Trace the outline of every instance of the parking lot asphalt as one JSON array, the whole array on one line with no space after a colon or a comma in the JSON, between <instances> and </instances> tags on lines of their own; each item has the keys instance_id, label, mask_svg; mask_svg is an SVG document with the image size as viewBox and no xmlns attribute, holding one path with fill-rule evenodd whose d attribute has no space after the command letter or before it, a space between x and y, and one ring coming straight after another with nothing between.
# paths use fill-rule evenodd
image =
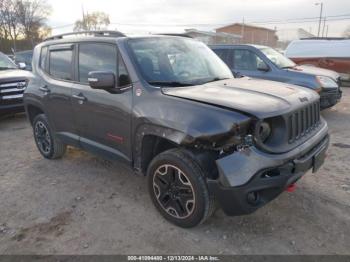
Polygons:
<instances>
[{"instance_id":1,"label":"parking lot asphalt","mask_svg":"<svg viewBox=\"0 0 350 262\"><path fill-rule=\"evenodd\" d=\"M308 173L298 182L296 191L292 193L285 193L268 205L249 216L226 217L220 209L204 224L192 229L182 229L167 223L154 208L148 196L145 177L137 176L127 167L119 163L112 163L75 148L70 148L62 160L46 160L39 154L34 143L31 127L23 114L0 120L0 254L248 254L350 254L350 88L344 88L344 96L342 102L333 108L322 112L330 127L331 142L326 163L316 174Z\"/></svg>"}]
</instances>

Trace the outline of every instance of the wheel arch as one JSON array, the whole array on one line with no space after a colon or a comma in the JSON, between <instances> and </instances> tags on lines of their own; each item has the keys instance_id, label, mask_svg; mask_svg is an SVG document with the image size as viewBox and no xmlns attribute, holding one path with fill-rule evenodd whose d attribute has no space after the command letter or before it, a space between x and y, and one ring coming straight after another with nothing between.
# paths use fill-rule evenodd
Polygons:
<instances>
[{"instance_id":1,"label":"wheel arch","mask_svg":"<svg viewBox=\"0 0 350 262\"><path fill-rule=\"evenodd\" d=\"M39 114L43 114L47 115L45 110L40 103L34 100L28 100L30 101L26 101L25 105L25 109L27 117L30 123L31 124L32 124L35 117Z\"/></svg>"},{"instance_id":2,"label":"wheel arch","mask_svg":"<svg viewBox=\"0 0 350 262\"><path fill-rule=\"evenodd\" d=\"M134 153L134 168L141 173L145 174L148 166L154 157L160 153L172 148L180 147L183 142L188 136L182 132L169 128L148 124L142 124L137 130L135 136Z\"/></svg>"},{"instance_id":3,"label":"wheel arch","mask_svg":"<svg viewBox=\"0 0 350 262\"><path fill-rule=\"evenodd\" d=\"M201 149L196 147L196 139L191 136L186 134L183 132L169 128L146 124L140 127L136 133L134 151L134 168L139 172L143 174L147 174L147 169L154 157L167 150L175 148L182 148L185 150L195 158L196 158L198 163L206 174L206 176L215 179L218 175L215 160L218 156L218 152L212 149L206 148Z\"/></svg>"}]
</instances>

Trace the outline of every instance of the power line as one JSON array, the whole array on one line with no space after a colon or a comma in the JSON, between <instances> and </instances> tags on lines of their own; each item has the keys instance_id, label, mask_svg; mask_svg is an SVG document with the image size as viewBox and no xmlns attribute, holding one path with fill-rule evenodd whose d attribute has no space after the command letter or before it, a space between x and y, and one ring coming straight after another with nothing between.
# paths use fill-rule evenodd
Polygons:
<instances>
[{"instance_id":1,"label":"power line","mask_svg":"<svg viewBox=\"0 0 350 262\"><path fill-rule=\"evenodd\" d=\"M147 27L151 26L162 27L207 27L223 26L227 25L232 24L232 21L225 23L208 23L186 24L165 24L143 23L127 23L111 22L110 25L128 26L132 26ZM318 21L319 17L305 17L303 18L296 18L268 20L263 20L249 21L245 23L252 24L282 24L305 23L310 23ZM350 14L344 14L340 15L335 15L325 16L328 22L331 21L341 21L350 19ZM74 26L75 23L71 23L63 25L51 27L53 29L57 29L69 27Z\"/></svg>"}]
</instances>

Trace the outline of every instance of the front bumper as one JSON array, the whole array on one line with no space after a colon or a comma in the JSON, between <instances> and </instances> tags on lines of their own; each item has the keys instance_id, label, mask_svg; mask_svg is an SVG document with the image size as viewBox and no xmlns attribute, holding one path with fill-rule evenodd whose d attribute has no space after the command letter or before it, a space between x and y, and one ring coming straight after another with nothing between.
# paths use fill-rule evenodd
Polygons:
<instances>
[{"instance_id":1,"label":"front bumper","mask_svg":"<svg viewBox=\"0 0 350 262\"><path fill-rule=\"evenodd\" d=\"M19 101L15 103L2 104L0 101L0 116L10 114L20 113L25 111L24 109L24 105L22 100Z\"/></svg>"},{"instance_id":2,"label":"front bumper","mask_svg":"<svg viewBox=\"0 0 350 262\"><path fill-rule=\"evenodd\" d=\"M288 186L294 183L309 170L311 169L315 172L323 163L329 143L328 129L326 125L319 132L302 145L288 153L276 155L267 154L260 151L253 146L244 151L234 153L221 159L217 160L217 164L219 172L219 178L216 180L208 180L208 188L214 195L224 212L228 215L242 215L252 213L281 194Z\"/></svg>"},{"instance_id":3,"label":"front bumper","mask_svg":"<svg viewBox=\"0 0 350 262\"><path fill-rule=\"evenodd\" d=\"M320 105L321 109L325 109L333 106L339 102L342 96L342 91L339 86L339 88L335 90L326 91L326 90L321 91L320 96Z\"/></svg>"}]
</instances>

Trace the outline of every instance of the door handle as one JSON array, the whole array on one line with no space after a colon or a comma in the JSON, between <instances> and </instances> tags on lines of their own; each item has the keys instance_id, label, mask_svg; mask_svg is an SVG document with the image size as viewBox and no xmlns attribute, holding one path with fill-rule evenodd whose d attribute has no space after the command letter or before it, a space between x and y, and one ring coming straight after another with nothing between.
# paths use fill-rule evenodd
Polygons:
<instances>
[{"instance_id":1,"label":"door handle","mask_svg":"<svg viewBox=\"0 0 350 262\"><path fill-rule=\"evenodd\" d=\"M72 95L72 97L78 100L79 104L82 104L85 100L86 102L87 98L81 94L77 95Z\"/></svg>"},{"instance_id":2,"label":"door handle","mask_svg":"<svg viewBox=\"0 0 350 262\"><path fill-rule=\"evenodd\" d=\"M49 93L52 91L46 86L48 85L46 85L39 87L39 90L45 93Z\"/></svg>"}]
</instances>

